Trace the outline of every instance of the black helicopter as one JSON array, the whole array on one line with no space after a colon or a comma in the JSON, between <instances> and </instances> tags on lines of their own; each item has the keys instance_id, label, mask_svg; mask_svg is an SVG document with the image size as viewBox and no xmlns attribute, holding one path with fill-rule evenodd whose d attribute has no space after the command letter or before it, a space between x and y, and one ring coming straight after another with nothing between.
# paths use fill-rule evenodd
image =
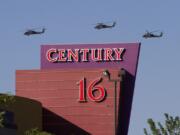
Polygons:
<instances>
[{"instance_id":1,"label":"black helicopter","mask_svg":"<svg viewBox=\"0 0 180 135\"><path fill-rule=\"evenodd\" d=\"M142 37L146 39L149 38L159 38L163 36L163 32L158 33L160 34L156 34L154 33L158 31L154 31L150 32L146 31L146 32Z\"/></svg>"},{"instance_id":2,"label":"black helicopter","mask_svg":"<svg viewBox=\"0 0 180 135\"><path fill-rule=\"evenodd\" d=\"M28 30L23 34L27 36L38 34L43 34L44 33L46 29L44 28L42 28L42 31L37 31L33 29Z\"/></svg>"},{"instance_id":3,"label":"black helicopter","mask_svg":"<svg viewBox=\"0 0 180 135\"><path fill-rule=\"evenodd\" d=\"M113 24L112 25L108 25L104 23L97 23L97 24L94 28L98 30L107 28L111 28L115 27L116 23L117 22L113 22Z\"/></svg>"}]
</instances>

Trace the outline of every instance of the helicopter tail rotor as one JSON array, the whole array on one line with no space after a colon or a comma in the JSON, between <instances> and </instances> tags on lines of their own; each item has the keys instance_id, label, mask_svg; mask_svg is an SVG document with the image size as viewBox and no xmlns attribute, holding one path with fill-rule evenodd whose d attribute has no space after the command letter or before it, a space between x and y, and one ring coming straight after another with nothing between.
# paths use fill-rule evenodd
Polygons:
<instances>
[{"instance_id":1,"label":"helicopter tail rotor","mask_svg":"<svg viewBox=\"0 0 180 135\"><path fill-rule=\"evenodd\" d=\"M116 23L114 20L112 27L115 27Z\"/></svg>"},{"instance_id":2,"label":"helicopter tail rotor","mask_svg":"<svg viewBox=\"0 0 180 135\"><path fill-rule=\"evenodd\" d=\"M160 35L161 38L163 36L163 32L161 32Z\"/></svg>"},{"instance_id":3,"label":"helicopter tail rotor","mask_svg":"<svg viewBox=\"0 0 180 135\"><path fill-rule=\"evenodd\" d=\"M43 28L42 31L42 33L44 33L46 29L47 28Z\"/></svg>"}]
</instances>

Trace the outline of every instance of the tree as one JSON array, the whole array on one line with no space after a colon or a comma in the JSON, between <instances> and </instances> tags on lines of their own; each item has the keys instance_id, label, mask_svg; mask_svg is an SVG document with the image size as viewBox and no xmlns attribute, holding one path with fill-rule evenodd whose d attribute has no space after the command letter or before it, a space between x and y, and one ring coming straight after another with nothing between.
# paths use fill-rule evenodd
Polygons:
<instances>
[{"instance_id":1,"label":"tree","mask_svg":"<svg viewBox=\"0 0 180 135\"><path fill-rule=\"evenodd\" d=\"M4 94L0 94L0 104L2 104L6 106L9 106L7 105L11 104L15 102L15 100L14 96L8 93Z\"/></svg>"},{"instance_id":2,"label":"tree","mask_svg":"<svg viewBox=\"0 0 180 135\"><path fill-rule=\"evenodd\" d=\"M24 135L53 135L53 134L43 131L41 131L37 128L32 128L34 129L27 130Z\"/></svg>"},{"instance_id":3,"label":"tree","mask_svg":"<svg viewBox=\"0 0 180 135\"><path fill-rule=\"evenodd\" d=\"M3 124L4 120L4 116L5 112L4 111L0 111L0 128L3 128L4 126Z\"/></svg>"},{"instance_id":4,"label":"tree","mask_svg":"<svg viewBox=\"0 0 180 135\"><path fill-rule=\"evenodd\" d=\"M8 93L6 94L0 94L0 105L9 106L7 105L11 104L15 102L15 100L14 96ZM0 110L0 128L4 127L3 122L4 124L4 116L6 112L4 110Z\"/></svg>"},{"instance_id":5,"label":"tree","mask_svg":"<svg viewBox=\"0 0 180 135\"><path fill-rule=\"evenodd\" d=\"M153 119L148 119L147 122L150 128L151 133L148 133L147 129L145 127L144 130L144 134L147 135L180 135L180 117L176 116L176 117L169 116L169 114L165 113L164 116L165 114L165 119L164 126L162 123L153 121Z\"/></svg>"}]
</instances>

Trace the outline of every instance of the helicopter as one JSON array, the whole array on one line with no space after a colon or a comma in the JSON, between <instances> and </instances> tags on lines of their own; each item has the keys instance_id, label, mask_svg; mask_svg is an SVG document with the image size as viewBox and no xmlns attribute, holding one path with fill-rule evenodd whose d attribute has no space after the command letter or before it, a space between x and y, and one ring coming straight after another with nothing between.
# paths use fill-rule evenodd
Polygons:
<instances>
[{"instance_id":1,"label":"helicopter","mask_svg":"<svg viewBox=\"0 0 180 135\"><path fill-rule=\"evenodd\" d=\"M112 25L108 25L104 23L97 23L95 27L94 28L98 30L107 28L111 28L115 27L116 23L117 22L113 22L113 24Z\"/></svg>"},{"instance_id":2,"label":"helicopter","mask_svg":"<svg viewBox=\"0 0 180 135\"><path fill-rule=\"evenodd\" d=\"M44 33L46 29L44 28L42 28L42 31L37 31L33 29L30 29L25 32L24 31L24 35L28 36L38 34L43 34Z\"/></svg>"},{"instance_id":3,"label":"helicopter","mask_svg":"<svg viewBox=\"0 0 180 135\"><path fill-rule=\"evenodd\" d=\"M146 39L149 38L159 38L163 36L163 32L160 32L160 34L153 34L158 31L154 31L150 32L146 31L146 32L142 37Z\"/></svg>"}]
</instances>

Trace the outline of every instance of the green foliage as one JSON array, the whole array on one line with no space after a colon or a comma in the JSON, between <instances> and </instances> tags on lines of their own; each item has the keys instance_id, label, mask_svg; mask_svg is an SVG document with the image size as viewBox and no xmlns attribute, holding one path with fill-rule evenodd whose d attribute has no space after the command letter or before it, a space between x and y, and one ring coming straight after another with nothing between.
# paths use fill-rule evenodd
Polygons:
<instances>
[{"instance_id":1,"label":"green foliage","mask_svg":"<svg viewBox=\"0 0 180 135\"><path fill-rule=\"evenodd\" d=\"M14 103L15 101L15 99L13 95L6 93L8 94L0 94L0 104L7 106L10 104Z\"/></svg>"},{"instance_id":2,"label":"green foliage","mask_svg":"<svg viewBox=\"0 0 180 135\"><path fill-rule=\"evenodd\" d=\"M26 131L24 135L53 135L53 134L43 131L41 131L37 128L32 128L34 129L29 129L31 130Z\"/></svg>"},{"instance_id":3,"label":"green foliage","mask_svg":"<svg viewBox=\"0 0 180 135\"><path fill-rule=\"evenodd\" d=\"M148 119L148 121L147 121L150 128L151 133L149 134L147 131L147 129L144 129L144 134L147 135L180 135L180 117L176 116L176 117L169 116L168 114L164 114L165 116L165 121L164 125L159 122L155 123L152 119Z\"/></svg>"},{"instance_id":4,"label":"green foliage","mask_svg":"<svg viewBox=\"0 0 180 135\"><path fill-rule=\"evenodd\" d=\"M4 116L5 112L3 111L1 111L0 114L0 128L4 127L3 123L4 121Z\"/></svg>"},{"instance_id":5,"label":"green foliage","mask_svg":"<svg viewBox=\"0 0 180 135\"><path fill-rule=\"evenodd\" d=\"M15 102L15 100L14 96L8 93L6 94L0 94L0 105L8 106L9 105ZM4 127L3 123L4 121L4 117L5 111L0 111L0 128Z\"/></svg>"}]
</instances>

